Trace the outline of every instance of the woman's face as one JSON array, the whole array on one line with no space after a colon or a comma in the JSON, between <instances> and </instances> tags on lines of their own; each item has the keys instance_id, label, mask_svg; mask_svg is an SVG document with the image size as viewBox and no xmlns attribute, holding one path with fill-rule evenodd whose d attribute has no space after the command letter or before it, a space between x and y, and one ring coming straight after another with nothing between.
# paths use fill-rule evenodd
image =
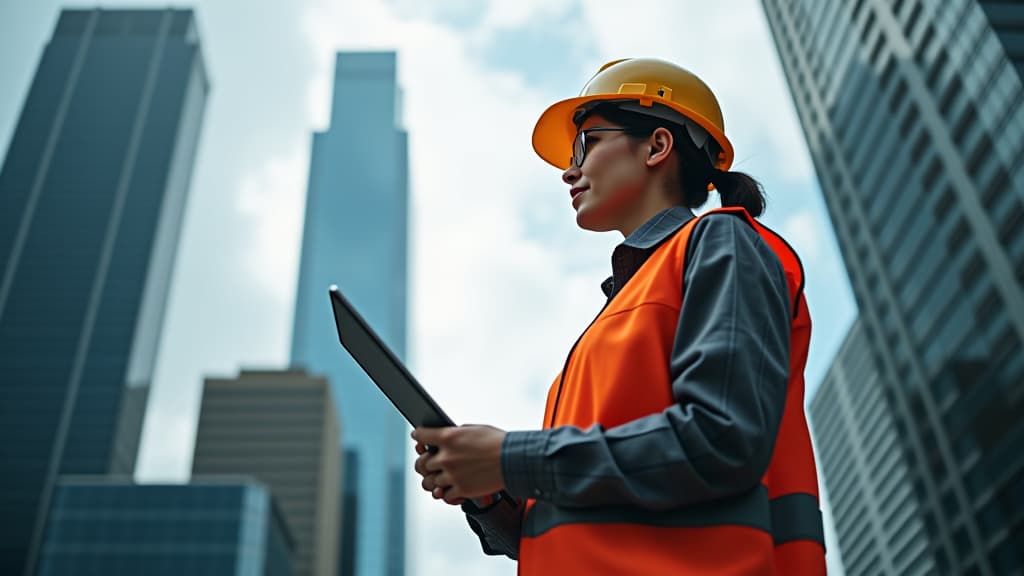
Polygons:
<instances>
[{"instance_id":1,"label":"woman's face","mask_svg":"<svg viewBox=\"0 0 1024 576\"><path fill-rule=\"evenodd\" d=\"M647 176L644 154L645 147L639 145L635 139L620 131L593 131L585 133L585 155L581 167L571 166L563 173L563 181L570 185L571 202L576 211L577 224L584 229L601 232L622 229L622 225L642 202ZM587 118L580 127L581 132L593 128L620 128L622 127L595 115Z\"/></svg>"}]
</instances>

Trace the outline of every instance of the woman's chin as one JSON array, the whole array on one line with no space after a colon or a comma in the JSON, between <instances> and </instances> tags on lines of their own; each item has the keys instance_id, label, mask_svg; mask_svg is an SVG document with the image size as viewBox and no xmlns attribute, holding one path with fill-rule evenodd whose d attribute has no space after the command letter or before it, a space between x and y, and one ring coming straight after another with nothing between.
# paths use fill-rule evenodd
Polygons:
<instances>
[{"instance_id":1,"label":"woman's chin","mask_svg":"<svg viewBox=\"0 0 1024 576\"><path fill-rule=\"evenodd\" d=\"M582 229L597 232L605 232L615 229L610 224L602 219L599 214L595 214L586 204L582 204L577 210L576 215L576 223Z\"/></svg>"}]
</instances>

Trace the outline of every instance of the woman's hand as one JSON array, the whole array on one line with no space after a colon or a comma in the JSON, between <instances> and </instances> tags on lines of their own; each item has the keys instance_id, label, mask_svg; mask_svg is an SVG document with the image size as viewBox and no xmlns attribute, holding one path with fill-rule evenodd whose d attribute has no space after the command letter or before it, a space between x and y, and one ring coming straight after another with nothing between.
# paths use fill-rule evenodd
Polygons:
<instances>
[{"instance_id":1,"label":"woman's hand","mask_svg":"<svg viewBox=\"0 0 1024 576\"><path fill-rule=\"evenodd\" d=\"M467 499L488 497L504 488L504 481L501 468L501 447L507 432L490 426L476 425L467 425L457 427L435 428L417 428L411 435L417 441L416 450L419 455L415 462L415 471L424 477L421 483L424 490L430 492L435 499L443 499L447 504L458 505ZM436 452L429 452L427 446L435 448Z\"/></svg>"}]
</instances>

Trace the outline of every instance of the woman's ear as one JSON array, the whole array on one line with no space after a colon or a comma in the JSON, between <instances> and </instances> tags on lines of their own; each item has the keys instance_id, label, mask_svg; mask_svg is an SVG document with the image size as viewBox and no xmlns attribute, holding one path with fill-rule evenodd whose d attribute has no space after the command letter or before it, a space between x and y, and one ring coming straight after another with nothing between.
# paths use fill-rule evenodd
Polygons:
<instances>
[{"instance_id":1,"label":"woman's ear","mask_svg":"<svg viewBox=\"0 0 1024 576\"><path fill-rule=\"evenodd\" d=\"M657 127L649 138L648 143L649 152L646 161L647 166L653 167L665 161L672 151L674 142L672 133L667 129L663 127Z\"/></svg>"}]
</instances>

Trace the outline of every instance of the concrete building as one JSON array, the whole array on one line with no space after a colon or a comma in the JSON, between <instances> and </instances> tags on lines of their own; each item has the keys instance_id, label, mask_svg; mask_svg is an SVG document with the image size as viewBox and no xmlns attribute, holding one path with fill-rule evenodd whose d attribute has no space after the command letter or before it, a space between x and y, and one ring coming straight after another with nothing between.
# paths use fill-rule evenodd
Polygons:
<instances>
[{"instance_id":1,"label":"concrete building","mask_svg":"<svg viewBox=\"0 0 1024 576\"><path fill-rule=\"evenodd\" d=\"M300 370L285 371L242 371L238 378L227 379L209 378L205 380L195 446L192 477L231 475L252 476L269 487L280 507L295 543L294 572L295 576L336 576L339 531L339 427L330 387L324 378L309 376Z\"/></svg>"}]
</instances>

